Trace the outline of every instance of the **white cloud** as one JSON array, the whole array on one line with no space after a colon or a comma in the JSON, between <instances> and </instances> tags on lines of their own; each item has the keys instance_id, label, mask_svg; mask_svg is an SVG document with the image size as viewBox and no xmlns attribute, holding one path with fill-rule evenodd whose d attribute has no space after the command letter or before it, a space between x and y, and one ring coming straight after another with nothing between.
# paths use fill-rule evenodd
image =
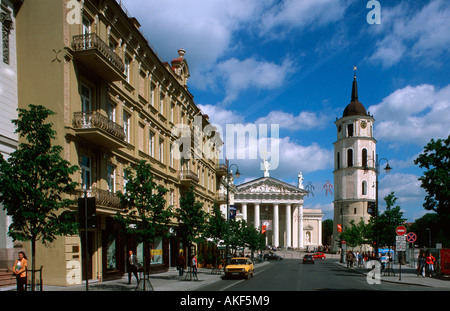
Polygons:
<instances>
[{"instance_id":1,"label":"white cloud","mask_svg":"<svg viewBox=\"0 0 450 311\"><path fill-rule=\"evenodd\" d=\"M279 124L280 128L283 128L293 130L309 130L313 129L322 128L327 125L330 121L330 117L322 114L318 114L314 112L301 111L296 117L294 114L288 113L281 111L271 111L268 115L260 118L255 121L256 124Z\"/></svg>"},{"instance_id":2,"label":"white cloud","mask_svg":"<svg viewBox=\"0 0 450 311\"><path fill-rule=\"evenodd\" d=\"M421 206L421 204L417 202L423 202L424 198L426 194L423 188L421 188L421 182L418 180L419 176L413 174L397 173L392 174L386 174L379 182L379 199L380 205L384 210L385 204L383 198L393 192L396 197L398 198L397 203L402 209L408 210L408 207L412 206L416 208Z\"/></svg>"},{"instance_id":3,"label":"white cloud","mask_svg":"<svg viewBox=\"0 0 450 311\"><path fill-rule=\"evenodd\" d=\"M433 63L439 63L439 56L449 52L450 50L450 37L448 34L448 22L450 18L450 7L447 1L443 0L432 0L417 11L413 11L412 5L403 2L391 8L383 5L382 12L381 23L380 27L371 27L369 31L373 34L383 34L384 38L379 41L376 45L376 50L369 59L375 62L381 62L383 66L388 67L392 66L400 62L404 59L420 60L428 64Z\"/></svg>"},{"instance_id":4,"label":"white cloud","mask_svg":"<svg viewBox=\"0 0 450 311\"><path fill-rule=\"evenodd\" d=\"M378 105L372 106L368 109L374 116L377 121L375 125L375 130L377 139L399 143L413 143L423 146L433 138L446 138L450 133L450 84L439 90L431 85L425 84L417 86L409 86L397 90L388 96Z\"/></svg>"},{"instance_id":5,"label":"white cloud","mask_svg":"<svg viewBox=\"0 0 450 311\"><path fill-rule=\"evenodd\" d=\"M218 64L213 72L217 80L222 79L224 82L226 96L223 102L225 105L236 99L240 92L249 89L249 88L271 90L282 86L286 81L288 75L294 71L293 62L287 58L279 65L274 63L261 60L252 57L241 61L235 58L232 58Z\"/></svg>"},{"instance_id":6,"label":"white cloud","mask_svg":"<svg viewBox=\"0 0 450 311\"><path fill-rule=\"evenodd\" d=\"M308 27L314 28L335 22L341 19L350 2L349 1L333 0L286 0L278 3L266 11L262 16L260 25L262 33L274 39L284 37L289 30L296 28L302 29Z\"/></svg>"}]
</instances>

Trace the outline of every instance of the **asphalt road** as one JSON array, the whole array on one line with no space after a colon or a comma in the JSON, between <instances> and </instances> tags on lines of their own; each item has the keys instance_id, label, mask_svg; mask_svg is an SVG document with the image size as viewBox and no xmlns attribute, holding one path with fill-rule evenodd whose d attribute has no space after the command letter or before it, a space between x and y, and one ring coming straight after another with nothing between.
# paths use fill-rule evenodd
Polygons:
<instances>
[{"instance_id":1,"label":"asphalt road","mask_svg":"<svg viewBox=\"0 0 450 311\"><path fill-rule=\"evenodd\" d=\"M423 291L428 289L422 286L417 286L384 282L380 284L369 284L366 276L336 264L337 260L335 259L316 260L314 264L304 264L298 259L285 259L280 261L274 261L260 267L256 264L255 271L255 276L249 280L227 279L199 288L198 291L232 291L236 292L251 291L417 291Z\"/></svg>"}]
</instances>

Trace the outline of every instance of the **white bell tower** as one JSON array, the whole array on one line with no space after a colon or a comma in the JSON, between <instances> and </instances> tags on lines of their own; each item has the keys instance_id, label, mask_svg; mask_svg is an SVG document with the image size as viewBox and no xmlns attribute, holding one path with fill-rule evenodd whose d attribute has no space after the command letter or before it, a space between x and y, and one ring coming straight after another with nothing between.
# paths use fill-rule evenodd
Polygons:
<instances>
[{"instance_id":1,"label":"white bell tower","mask_svg":"<svg viewBox=\"0 0 450 311\"><path fill-rule=\"evenodd\" d=\"M373 126L375 121L373 117L367 113L365 107L359 102L356 77L356 71L355 73L352 88L351 101L345 109L342 118L336 120L337 140L334 144L334 210L333 249L337 250L339 244L335 241L339 239L338 224L340 224L343 230L350 225L352 219L356 225L362 218L366 224L371 216L368 212L368 202L375 201L376 195L376 190L375 186L376 180L376 141L373 137Z\"/></svg>"}]
</instances>

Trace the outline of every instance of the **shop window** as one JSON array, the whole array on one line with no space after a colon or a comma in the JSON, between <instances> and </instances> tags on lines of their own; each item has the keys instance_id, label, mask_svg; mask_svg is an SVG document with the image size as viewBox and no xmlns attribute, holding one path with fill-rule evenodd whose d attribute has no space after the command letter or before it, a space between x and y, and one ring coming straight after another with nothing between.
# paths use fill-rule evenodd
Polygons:
<instances>
[{"instance_id":1,"label":"shop window","mask_svg":"<svg viewBox=\"0 0 450 311\"><path fill-rule=\"evenodd\" d=\"M163 240L161 239L155 239L151 249L151 259L150 264L152 265L159 264L163 264Z\"/></svg>"}]
</instances>

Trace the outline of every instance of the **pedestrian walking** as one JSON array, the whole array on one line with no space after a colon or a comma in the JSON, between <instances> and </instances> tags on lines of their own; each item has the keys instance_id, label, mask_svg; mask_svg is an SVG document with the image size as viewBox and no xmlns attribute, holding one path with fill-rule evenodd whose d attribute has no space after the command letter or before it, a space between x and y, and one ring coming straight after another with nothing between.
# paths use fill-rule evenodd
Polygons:
<instances>
[{"instance_id":1,"label":"pedestrian walking","mask_svg":"<svg viewBox=\"0 0 450 311\"><path fill-rule=\"evenodd\" d=\"M178 257L177 260L177 268L179 272L179 276L183 276L184 272L184 269L186 260L182 252L180 252Z\"/></svg>"},{"instance_id":2,"label":"pedestrian walking","mask_svg":"<svg viewBox=\"0 0 450 311\"><path fill-rule=\"evenodd\" d=\"M16 277L17 287L17 291L26 291L27 289L27 258L24 252L21 250L18 254L18 259L16 260L12 269L10 269Z\"/></svg>"},{"instance_id":3,"label":"pedestrian walking","mask_svg":"<svg viewBox=\"0 0 450 311\"><path fill-rule=\"evenodd\" d=\"M417 276L422 275L424 278L425 276L425 271L426 259L425 254L422 250L419 255L418 262L418 266L417 270L418 272Z\"/></svg>"},{"instance_id":4,"label":"pedestrian walking","mask_svg":"<svg viewBox=\"0 0 450 311\"><path fill-rule=\"evenodd\" d=\"M425 262L426 264L427 272L429 277L432 277L432 274L434 270L434 264L436 260L434 256L433 256L431 252L429 252L427 257L426 258Z\"/></svg>"},{"instance_id":5,"label":"pedestrian walking","mask_svg":"<svg viewBox=\"0 0 450 311\"><path fill-rule=\"evenodd\" d=\"M131 284L131 274L133 273L138 283L139 283L139 279L138 274L137 275L139 265L138 262L137 255L136 257L130 249L129 254L129 256L127 261L128 279L128 284Z\"/></svg>"},{"instance_id":6,"label":"pedestrian walking","mask_svg":"<svg viewBox=\"0 0 450 311\"><path fill-rule=\"evenodd\" d=\"M198 279L197 276L197 257L195 254L194 257L192 259L192 267L193 277L197 279Z\"/></svg>"},{"instance_id":7,"label":"pedestrian walking","mask_svg":"<svg viewBox=\"0 0 450 311\"><path fill-rule=\"evenodd\" d=\"M354 257L352 252L350 251L348 251L346 256L347 268L353 268L353 263Z\"/></svg>"}]
</instances>

